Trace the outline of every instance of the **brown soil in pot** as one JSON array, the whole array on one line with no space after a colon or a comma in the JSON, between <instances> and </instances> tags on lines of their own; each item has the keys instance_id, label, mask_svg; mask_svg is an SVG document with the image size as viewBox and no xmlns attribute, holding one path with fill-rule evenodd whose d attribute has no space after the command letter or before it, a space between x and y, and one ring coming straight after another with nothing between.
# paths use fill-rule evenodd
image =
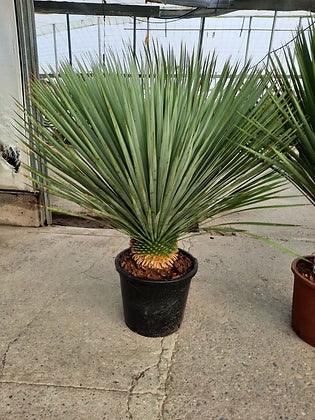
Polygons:
<instances>
[{"instance_id":1,"label":"brown soil in pot","mask_svg":"<svg viewBox=\"0 0 315 420\"><path fill-rule=\"evenodd\" d=\"M178 278L184 275L189 272L193 265L193 261L186 255L179 251L178 256L174 264L171 268L161 270L157 269L143 268L139 267L132 257L131 251L129 250L122 254L119 262L122 268L134 277L151 280L170 280Z\"/></svg>"},{"instance_id":2,"label":"brown soil in pot","mask_svg":"<svg viewBox=\"0 0 315 420\"><path fill-rule=\"evenodd\" d=\"M300 260L297 265L297 268L300 274L304 276L307 279L315 283L315 275L314 271L315 257L311 258L308 258L309 261L304 260Z\"/></svg>"}]
</instances>

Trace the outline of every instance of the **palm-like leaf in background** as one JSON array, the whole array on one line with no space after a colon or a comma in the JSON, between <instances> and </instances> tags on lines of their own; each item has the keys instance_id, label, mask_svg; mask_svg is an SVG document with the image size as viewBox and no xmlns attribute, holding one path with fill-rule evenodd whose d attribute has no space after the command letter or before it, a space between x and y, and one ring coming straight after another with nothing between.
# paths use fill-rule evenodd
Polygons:
<instances>
[{"instance_id":1,"label":"palm-like leaf in background","mask_svg":"<svg viewBox=\"0 0 315 420\"><path fill-rule=\"evenodd\" d=\"M282 64L280 57L275 56L273 62L273 67L272 76L277 94L282 95L281 103L275 98L280 111L280 118L284 118L287 122L287 125L294 129L296 134L293 138L294 142L291 143L286 140L279 149L277 146L274 148L275 156L271 163L299 188L311 202L315 205L315 29L312 25L308 36L302 31L297 34L294 51L287 49L285 51L285 60ZM284 96L285 102L282 101Z\"/></svg>"},{"instance_id":2,"label":"palm-like leaf in background","mask_svg":"<svg viewBox=\"0 0 315 420\"><path fill-rule=\"evenodd\" d=\"M33 83L31 102L48 122L45 126L28 114L29 131L36 155L46 159L49 169L49 177L30 169L36 176L36 183L45 187L50 193L74 202L87 209L94 217L106 219L114 227L130 236L134 255L139 264L159 268L172 264L176 256L178 239L197 223L225 214L250 207L274 197L283 187L279 174L266 170L268 165L255 156L245 153L239 145L255 141L257 147L266 140L264 130L250 124L247 118L255 118L276 137L281 139L289 134L276 117L275 107L266 90L266 83L257 71L226 64L219 79L215 81L216 58L211 56L201 61L193 54L190 58L183 49L178 60L172 51L166 52L157 48L137 61L130 55L120 62L111 56L103 66L93 65L91 71L81 64L78 72L65 64L57 77Z\"/></svg>"}]
</instances>

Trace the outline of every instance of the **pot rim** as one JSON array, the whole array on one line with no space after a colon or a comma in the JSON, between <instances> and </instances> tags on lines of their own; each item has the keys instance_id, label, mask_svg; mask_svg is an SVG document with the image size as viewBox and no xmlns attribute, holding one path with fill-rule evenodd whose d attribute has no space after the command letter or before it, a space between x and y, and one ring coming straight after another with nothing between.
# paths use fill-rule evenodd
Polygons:
<instances>
[{"instance_id":1,"label":"pot rim","mask_svg":"<svg viewBox=\"0 0 315 420\"><path fill-rule=\"evenodd\" d=\"M127 251L130 250L130 247L123 250L116 256L115 261L115 266L118 273L122 274L132 280L148 284L174 284L174 283L186 280L188 278L192 278L196 273L198 269L198 263L197 259L188 252L180 248L178 250L187 255L191 259L193 263L192 267L190 271L184 275L180 277L175 279L155 280L140 278L136 277L132 275L121 267L119 263L120 256Z\"/></svg>"},{"instance_id":2,"label":"pot rim","mask_svg":"<svg viewBox=\"0 0 315 420\"><path fill-rule=\"evenodd\" d=\"M299 278L300 282L301 281L309 287L313 289L315 289L315 283L306 278L303 274L299 271L297 266L299 262L303 260L302 258L297 258L292 262L291 267L292 272ZM305 256L305 258L310 258L308 257L315 258L315 256L313 255L307 255L309 256Z\"/></svg>"}]
</instances>

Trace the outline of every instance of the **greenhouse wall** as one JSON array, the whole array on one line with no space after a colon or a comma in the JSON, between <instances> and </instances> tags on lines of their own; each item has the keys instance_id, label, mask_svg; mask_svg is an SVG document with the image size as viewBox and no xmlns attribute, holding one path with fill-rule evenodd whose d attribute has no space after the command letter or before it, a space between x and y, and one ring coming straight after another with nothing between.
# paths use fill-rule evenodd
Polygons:
<instances>
[{"instance_id":1,"label":"greenhouse wall","mask_svg":"<svg viewBox=\"0 0 315 420\"><path fill-rule=\"evenodd\" d=\"M22 146L12 125L17 109L15 101L23 102L23 92L17 28L14 0L1 0L0 5L0 117L0 224L11 224L29 226L36 226L39 224L38 203L37 195L33 193L26 176L28 172L20 165L23 163L28 163L28 155L22 150Z\"/></svg>"}]
</instances>

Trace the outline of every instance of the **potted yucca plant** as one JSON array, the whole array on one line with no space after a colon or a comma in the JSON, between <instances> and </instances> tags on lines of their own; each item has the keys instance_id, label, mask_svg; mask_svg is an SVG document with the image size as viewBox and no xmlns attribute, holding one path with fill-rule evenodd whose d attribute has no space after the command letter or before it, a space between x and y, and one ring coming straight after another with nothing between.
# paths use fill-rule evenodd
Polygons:
<instances>
[{"instance_id":1,"label":"potted yucca plant","mask_svg":"<svg viewBox=\"0 0 315 420\"><path fill-rule=\"evenodd\" d=\"M284 54L285 59L283 62L276 54L272 61L271 79L273 83L275 95L272 96L278 108L279 119L286 122L285 126L294 130L294 135L284 139L273 146L268 146L267 157L264 153L260 154L271 166L288 179L308 198L311 204L315 205L315 30L313 25L307 36L304 31L298 31L293 50L285 49ZM292 314L292 326L295 332L305 341L315 347L315 257L313 255L295 259L292 264L292 270L294 274L294 284ZM270 151L275 153L270 159Z\"/></svg>"},{"instance_id":2,"label":"potted yucca plant","mask_svg":"<svg viewBox=\"0 0 315 420\"><path fill-rule=\"evenodd\" d=\"M293 52L289 48L285 52L285 61L283 65L277 56L273 64L273 77L276 87L276 92L282 94L285 99L284 105L277 104L289 127L295 129L294 143L286 141L283 148L275 150L276 154L275 165L309 200L315 206L315 30L312 25L308 36L302 31L297 34ZM292 326L295 332L305 341L315 347L315 255L302 258L295 259L292 264L292 270L294 274L294 282L292 312Z\"/></svg>"},{"instance_id":3,"label":"potted yucca plant","mask_svg":"<svg viewBox=\"0 0 315 420\"><path fill-rule=\"evenodd\" d=\"M220 76L216 76L216 60L214 56L201 58L194 54L189 57L183 48L178 59L172 51L165 51L154 48L153 52L147 51L138 60L128 53L122 62L109 55L103 65L89 63L88 66L78 63L76 71L66 64L61 66L60 73L32 83L31 103L43 120L32 117L34 113L28 113L25 121L28 133L26 142L33 153L47 162L48 176L29 167L35 176L34 182L50 193L74 202L85 208L93 218L104 219L116 229L130 236L130 246L116 257L116 268L120 275L125 318L129 328L144 336L163 336L178 330L182 319L191 279L197 273L197 259L178 247L179 240L184 237L198 224L208 221L212 231L225 231L226 227L214 222L218 216L244 210L257 208L257 204L275 197L282 188L283 181L279 174L270 170L264 161L244 151L240 145L257 140L258 144L264 136L262 129L251 124L248 120L253 117L280 139L289 134L275 119L274 104L267 91L267 86L259 71L226 64ZM28 144L29 135L32 141Z\"/></svg>"}]
</instances>

